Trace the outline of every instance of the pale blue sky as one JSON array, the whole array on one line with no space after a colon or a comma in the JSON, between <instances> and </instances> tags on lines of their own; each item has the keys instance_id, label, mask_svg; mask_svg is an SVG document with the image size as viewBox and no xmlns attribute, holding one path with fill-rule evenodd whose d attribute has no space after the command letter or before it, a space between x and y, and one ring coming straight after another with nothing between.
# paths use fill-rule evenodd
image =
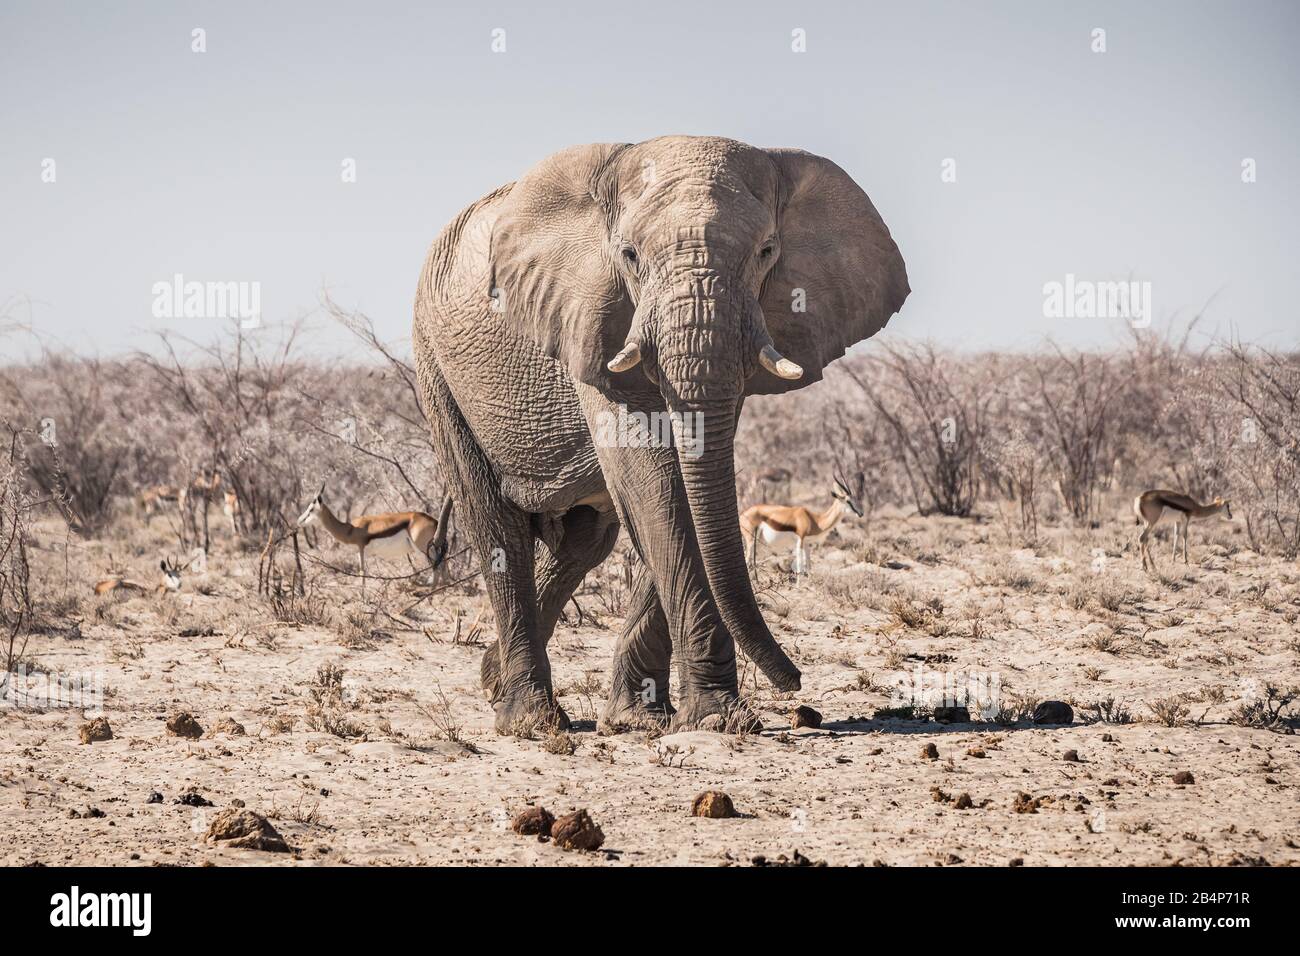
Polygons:
<instances>
[{"instance_id":1,"label":"pale blue sky","mask_svg":"<svg viewBox=\"0 0 1300 956\"><path fill-rule=\"evenodd\" d=\"M913 294L891 331L965 348L1033 346L1049 335L1070 344L1103 344L1117 337L1113 321L1044 318L1042 284L1077 277L1151 281L1157 320L1189 316L1215 295L1205 328L1284 346L1297 344L1297 225L1300 221L1300 14L1295 3L804 2L516 3L30 3L4 0L0 25L0 298L51 342L107 354L146 344L149 330L164 327L204 339L215 320L154 318L152 285L180 272L188 279L260 282L265 321L277 323L314 308L324 286L344 305L368 311L389 338L408 335L414 285L427 245L456 211L558 148L585 141L634 141L666 133L721 134L763 146L799 146L831 157L863 184L890 226L908 263ZM1258 182L1241 183L1242 158L1257 160ZM207 53L190 52L193 28L206 29ZM339 181L345 157L356 158L357 183ZM807 31L807 53L790 51L794 28ZM956 159L957 183L941 182L941 162ZM1106 29L1107 53L1089 49L1095 27ZM493 28L506 30L506 53L491 52ZM43 159L56 160L57 182L41 182ZM346 348L346 340L330 335L321 349Z\"/></svg>"}]
</instances>

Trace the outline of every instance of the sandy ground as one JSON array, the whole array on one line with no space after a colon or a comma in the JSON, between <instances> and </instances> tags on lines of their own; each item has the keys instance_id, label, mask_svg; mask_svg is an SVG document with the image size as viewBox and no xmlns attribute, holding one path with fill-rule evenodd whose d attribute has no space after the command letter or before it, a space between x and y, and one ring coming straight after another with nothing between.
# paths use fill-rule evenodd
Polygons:
<instances>
[{"instance_id":1,"label":"sandy ground","mask_svg":"<svg viewBox=\"0 0 1300 956\"><path fill-rule=\"evenodd\" d=\"M626 588L618 555L585 586L580 599L588 620L562 623L551 646L556 685L576 730L524 740L497 737L476 679L490 624L473 585L443 592L416 607L411 621L366 613L355 581L310 567L318 598L296 615L306 623L281 622L256 591L256 558L219 536L206 573L189 573L176 597L91 598L90 586L114 553L141 581L173 543L162 520L73 548L67 592L25 651L32 689L53 675L100 674L113 740L81 744L82 712L62 705L0 711L0 864L293 864L742 865L799 854L834 865L1293 864L1300 862L1300 763L1295 735L1233 723L1233 714L1272 685L1300 685L1300 571L1246 550L1242 533L1227 523L1193 526L1191 566L1171 565L1167 539L1157 548L1164 579L1144 576L1130 547L1134 529L1117 508L1115 520L1097 531L1048 530L1031 550L997 517L982 521L893 516L846 528L815 553L812 571L796 586L772 555L761 568L762 599L774 631L804 672L804 690L783 700L747 671L746 686L767 728L760 735L595 733ZM997 683L997 705L962 724L890 717L891 687L923 675L973 672ZM510 817L532 804L561 815L585 807L607 836L601 852L569 852L510 831ZM212 817L235 800L265 815L296 850L288 854L213 847L202 840ZM41 526L33 558L45 594L64 586L63 533ZM691 817L692 798L705 789L725 790L740 814L731 820ZM1073 726L1039 727L1023 717L1042 698L1073 703ZM192 741L168 733L165 720L181 710L193 714L207 734ZM400 584L370 592L394 616L414 599ZM821 729L791 729L790 710L803 703L825 715ZM247 729L244 735L214 729L228 716ZM352 557L331 545L324 557L347 566ZM177 802L192 791L212 806Z\"/></svg>"}]
</instances>

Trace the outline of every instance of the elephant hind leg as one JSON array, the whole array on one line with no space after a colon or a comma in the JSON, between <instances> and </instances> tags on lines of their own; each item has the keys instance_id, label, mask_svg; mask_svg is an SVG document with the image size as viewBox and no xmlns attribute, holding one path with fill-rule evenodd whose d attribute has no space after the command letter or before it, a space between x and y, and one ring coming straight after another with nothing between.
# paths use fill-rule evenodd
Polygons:
<instances>
[{"instance_id":1,"label":"elephant hind leg","mask_svg":"<svg viewBox=\"0 0 1300 956\"><path fill-rule=\"evenodd\" d=\"M555 705L549 664L539 626L537 598L535 589L533 539L530 516L504 494L497 475L448 388L437 362L424 344L418 321L413 332L424 409L460 521L478 562L495 616L498 634L497 677L491 697L497 733L512 734L541 720L568 721Z\"/></svg>"},{"instance_id":2,"label":"elephant hind leg","mask_svg":"<svg viewBox=\"0 0 1300 956\"><path fill-rule=\"evenodd\" d=\"M538 546L536 555L535 588L538 598L538 633L543 648L548 646L562 610L590 570L600 564L613 549L619 527L616 516L611 512L602 512L590 507L579 506L566 513L559 524L563 534L551 546ZM496 641L484 654L480 667L481 686L490 700L494 700L500 692L501 658L501 645Z\"/></svg>"}]
</instances>

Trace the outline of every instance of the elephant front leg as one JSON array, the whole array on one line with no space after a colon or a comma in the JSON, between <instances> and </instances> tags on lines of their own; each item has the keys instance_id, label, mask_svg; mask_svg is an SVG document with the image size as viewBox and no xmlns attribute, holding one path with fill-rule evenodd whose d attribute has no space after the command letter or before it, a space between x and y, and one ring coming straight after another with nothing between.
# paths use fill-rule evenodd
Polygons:
<instances>
[{"instance_id":1,"label":"elephant front leg","mask_svg":"<svg viewBox=\"0 0 1300 956\"><path fill-rule=\"evenodd\" d=\"M601 732L612 733L654 725L665 726L675 712L669 700L669 673L672 651L672 641L668 624L650 571L642 565L635 579L624 630L615 651L609 698L600 722Z\"/></svg>"}]
</instances>

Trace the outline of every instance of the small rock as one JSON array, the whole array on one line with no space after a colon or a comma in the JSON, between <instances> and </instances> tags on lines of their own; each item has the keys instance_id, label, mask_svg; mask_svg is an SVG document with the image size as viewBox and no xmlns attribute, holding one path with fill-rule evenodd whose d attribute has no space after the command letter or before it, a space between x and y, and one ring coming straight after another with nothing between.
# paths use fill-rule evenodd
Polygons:
<instances>
[{"instance_id":1,"label":"small rock","mask_svg":"<svg viewBox=\"0 0 1300 956\"><path fill-rule=\"evenodd\" d=\"M196 789L190 788L174 800L174 803L194 807L210 807L215 805L208 800Z\"/></svg>"},{"instance_id":2,"label":"small rock","mask_svg":"<svg viewBox=\"0 0 1300 956\"><path fill-rule=\"evenodd\" d=\"M1115 737L1109 733L1104 733L1101 738L1102 742L1115 742Z\"/></svg>"},{"instance_id":3,"label":"small rock","mask_svg":"<svg viewBox=\"0 0 1300 956\"><path fill-rule=\"evenodd\" d=\"M1178 772L1173 775L1173 782L1178 785L1195 785L1195 779L1192 772L1184 770Z\"/></svg>"},{"instance_id":4,"label":"small rock","mask_svg":"<svg viewBox=\"0 0 1300 956\"><path fill-rule=\"evenodd\" d=\"M270 852L288 852L290 848L281 836L264 816L253 811L231 808L216 813L205 835L205 840L210 843L226 847L259 850Z\"/></svg>"},{"instance_id":5,"label":"small rock","mask_svg":"<svg viewBox=\"0 0 1300 956\"><path fill-rule=\"evenodd\" d=\"M557 819L551 827L551 836L554 843L562 849L592 851L597 849L603 844L605 837L602 831L594 822L586 810L583 809Z\"/></svg>"},{"instance_id":6,"label":"small rock","mask_svg":"<svg viewBox=\"0 0 1300 956\"><path fill-rule=\"evenodd\" d=\"M88 807L88 808L83 816L90 818L102 818L106 816L106 813L97 807Z\"/></svg>"},{"instance_id":7,"label":"small rock","mask_svg":"<svg viewBox=\"0 0 1300 956\"><path fill-rule=\"evenodd\" d=\"M1067 762L1073 762L1077 763L1081 761L1079 756L1077 750L1071 749L1064 752L1062 756L1062 759Z\"/></svg>"},{"instance_id":8,"label":"small rock","mask_svg":"<svg viewBox=\"0 0 1300 956\"><path fill-rule=\"evenodd\" d=\"M199 739L203 734L203 729L189 712L178 712L169 718L166 723L166 728L169 733L176 736L189 739Z\"/></svg>"},{"instance_id":9,"label":"small rock","mask_svg":"<svg viewBox=\"0 0 1300 956\"><path fill-rule=\"evenodd\" d=\"M149 804L160 804L164 802L164 798L162 793L155 791L149 794L146 802Z\"/></svg>"},{"instance_id":10,"label":"small rock","mask_svg":"<svg viewBox=\"0 0 1300 956\"><path fill-rule=\"evenodd\" d=\"M820 728L823 718L821 713L808 706L798 706L791 716L791 728L795 729L803 727Z\"/></svg>"},{"instance_id":11,"label":"small rock","mask_svg":"<svg viewBox=\"0 0 1300 956\"><path fill-rule=\"evenodd\" d=\"M940 706L934 708L933 713L935 721L943 723L969 723L971 719L968 708L963 706Z\"/></svg>"},{"instance_id":12,"label":"small rock","mask_svg":"<svg viewBox=\"0 0 1300 956\"><path fill-rule=\"evenodd\" d=\"M716 819L737 817L732 799L724 791L708 790L702 792L695 797L692 806L692 816Z\"/></svg>"},{"instance_id":13,"label":"small rock","mask_svg":"<svg viewBox=\"0 0 1300 956\"><path fill-rule=\"evenodd\" d=\"M108 719L102 716L93 719L80 727L79 731L80 741L84 745L113 739L113 734Z\"/></svg>"},{"instance_id":14,"label":"small rock","mask_svg":"<svg viewBox=\"0 0 1300 956\"><path fill-rule=\"evenodd\" d=\"M1035 707L1032 717L1034 724L1071 724L1073 720L1073 709L1068 703L1057 700L1047 700L1041 702Z\"/></svg>"},{"instance_id":15,"label":"small rock","mask_svg":"<svg viewBox=\"0 0 1300 956\"><path fill-rule=\"evenodd\" d=\"M925 760L933 760L938 759L939 755L938 749L934 743L927 743L922 747L920 754L921 758Z\"/></svg>"},{"instance_id":16,"label":"small rock","mask_svg":"<svg viewBox=\"0 0 1300 956\"><path fill-rule=\"evenodd\" d=\"M246 806L245 801L239 798L233 798L231 801L231 806L237 808L243 808Z\"/></svg>"},{"instance_id":17,"label":"small rock","mask_svg":"<svg viewBox=\"0 0 1300 956\"><path fill-rule=\"evenodd\" d=\"M987 756L985 750L976 746L975 748L971 748L967 751L967 755L973 758L982 759Z\"/></svg>"},{"instance_id":18,"label":"small rock","mask_svg":"<svg viewBox=\"0 0 1300 956\"><path fill-rule=\"evenodd\" d=\"M522 811L515 816L510 827L516 834L530 836L549 835L555 820L552 814L543 807L532 807Z\"/></svg>"},{"instance_id":19,"label":"small rock","mask_svg":"<svg viewBox=\"0 0 1300 956\"><path fill-rule=\"evenodd\" d=\"M1024 861L1023 857L1016 857L1011 860L1009 864L1012 867L1024 867Z\"/></svg>"},{"instance_id":20,"label":"small rock","mask_svg":"<svg viewBox=\"0 0 1300 956\"><path fill-rule=\"evenodd\" d=\"M215 725L208 733L209 737L215 736L219 734L224 734L230 736L242 736L246 735L246 731L245 727L230 716L226 716Z\"/></svg>"},{"instance_id":21,"label":"small rock","mask_svg":"<svg viewBox=\"0 0 1300 956\"><path fill-rule=\"evenodd\" d=\"M973 801L969 793L963 792L956 798L955 805L955 809L962 810L971 809L973 806Z\"/></svg>"}]
</instances>

